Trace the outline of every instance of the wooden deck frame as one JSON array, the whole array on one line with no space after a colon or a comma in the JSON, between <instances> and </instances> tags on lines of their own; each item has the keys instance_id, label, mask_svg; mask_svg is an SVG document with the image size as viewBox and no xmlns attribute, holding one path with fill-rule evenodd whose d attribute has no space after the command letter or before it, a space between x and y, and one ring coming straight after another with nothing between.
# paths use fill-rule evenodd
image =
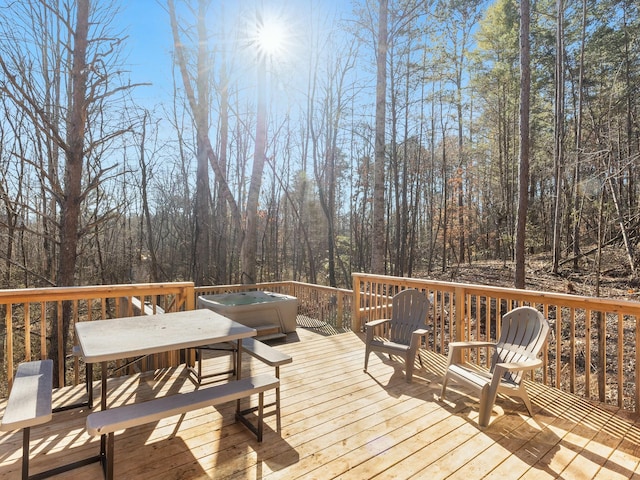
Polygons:
<instances>
[{"instance_id":1,"label":"wooden deck frame","mask_svg":"<svg viewBox=\"0 0 640 480\"><path fill-rule=\"evenodd\" d=\"M282 433L275 432L275 417L265 422L264 440L260 445L235 418L235 402L216 408L209 408L123 431L115 445L119 471L128 479L157 478L223 478L254 479L337 478L346 479L381 478L519 478L630 478L640 474L640 423L637 415L615 407L602 406L539 383L528 383L535 416L530 418L521 402L504 400L497 406L488 429L477 428L477 401L460 387L451 386L446 404L437 400L446 358L421 349L423 368L416 367L413 384L405 383L401 362L376 353L370 357L369 374L363 372L364 347L362 335L351 333L324 337L299 329L299 341L275 346L295 358L282 379ZM49 425L32 429L32 443L37 449L33 467L45 467L63 457L70 462L98 449L98 443L82 430L87 414L77 410L55 414ZM195 388L185 371L179 367L109 380L110 398L122 402ZM0 434L0 480L14 478L20 467L21 437L15 433ZM83 384L54 391L54 405L85 396ZM66 479L99 479L103 475L98 463L69 473ZM246 355L243 361L244 374L271 373L274 369ZM205 368L217 367L206 362Z\"/></svg>"}]
</instances>

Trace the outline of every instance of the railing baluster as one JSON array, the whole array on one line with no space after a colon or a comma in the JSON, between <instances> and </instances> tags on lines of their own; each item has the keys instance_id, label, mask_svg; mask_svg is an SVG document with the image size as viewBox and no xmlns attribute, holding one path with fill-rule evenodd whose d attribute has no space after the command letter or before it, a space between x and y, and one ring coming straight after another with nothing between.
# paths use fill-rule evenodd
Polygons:
<instances>
[{"instance_id":1,"label":"railing baluster","mask_svg":"<svg viewBox=\"0 0 640 480\"><path fill-rule=\"evenodd\" d=\"M619 312L618 315L618 327L617 350L617 387L618 407L624 407L624 372L625 368L624 361L624 315Z\"/></svg>"},{"instance_id":2,"label":"railing baluster","mask_svg":"<svg viewBox=\"0 0 640 480\"><path fill-rule=\"evenodd\" d=\"M31 346L31 322L30 307L30 303L24 303L24 317L25 339L25 360L30 361L32 357Z\"/></svg>"},{"instance_id":3,"label":"railing baluster","mask_svg":"<svg viewBox=\"0 0 640 480\"><path fill-rule=\"evenodd\" d=\"M563 341L562 336L562 318L561 309L555 306L554 311L555 311L556 333L556 384L556 388L561 388L561 361Z\"/></svg>"},{"instance_id":4,"label":"railing baluster","mask_svg":"<svg viewBox=\"0 0 640 480\"><path fill-rule=\"evenodd\" d=\"M576 390L576 338L575 315L575 310L572 306L570 309L570 392L575 394Z\"/></svg>"},{"instance_id":5,"label":"railing baluster","mask_svg":"<svg viewBox=\"0 0 640 480\"><path fill-rule=\"evenodd\" d=\"M634 324L635 342L636 347L635 352L635 364L636 368L634 368L635 397L636 401L634 407L635 413L640 413L640 402L637 400L640 399L640 378L638 372L638 365L640 365L640 348L637 347L640 345L640 331L638 323L638 319L636 316Z\"/></svg>"},{"instance_id":6,"label":"railing baluster","mask_svg":"<svg viewBox=\"0 0 640 480\"><path fill-rule=\"evenodd\" d=\"M585 311L585 398L590 400L591 396L591 351L591 310L589 309Z\"/></svg>"}]
</instances>

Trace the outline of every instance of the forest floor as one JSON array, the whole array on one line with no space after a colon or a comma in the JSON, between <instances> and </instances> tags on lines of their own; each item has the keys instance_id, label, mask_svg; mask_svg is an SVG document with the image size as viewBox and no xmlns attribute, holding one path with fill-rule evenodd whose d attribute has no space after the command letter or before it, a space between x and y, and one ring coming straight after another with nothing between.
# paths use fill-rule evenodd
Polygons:
<instances>
[{"instance_id":1,"label":"forest floor","mask_svg":"<svg viewBox=\"0 0 640 480\"><path fill-rule=\"evenodd\" d=\"M577 270L573 270L573 262L567 263L560 267L558 274L553 274L551 270L552 258L550 253L527 256L526 262L526 289L560 293L568 293L585 296L613 298L640 301L640 280L632 278L629 262L623 249L608 247L603 252L599 292L597 292L597 278L595 256L585 256L580 262ZM417 276L429 279L505 287L514 287L515 269L513 262L490 261L475 261L458 265L450 265L444 273L435 269L431 273Z\"/></svg>"}]
</instances>

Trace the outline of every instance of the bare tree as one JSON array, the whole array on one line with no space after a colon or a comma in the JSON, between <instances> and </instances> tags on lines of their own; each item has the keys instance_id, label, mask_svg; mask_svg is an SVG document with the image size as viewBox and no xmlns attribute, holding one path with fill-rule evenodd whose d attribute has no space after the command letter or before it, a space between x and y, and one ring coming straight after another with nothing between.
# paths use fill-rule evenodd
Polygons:
<instances>
[{"instance_id":1,"label":"bare tree","mask_svg":"<svg viewBox=\"0 0 640 480\"><path fill-rule=\"evenodd\" d=\"M371 273L383 274L385 270L385 240L386 236L385 221L385 163L386 152L385 148L386 140L386 108L387 62L388 0L379 0L378 30L376 56L376 92L375 125L375 153L374 170L373 209L372 213L373 219L371 257Z\"/></svg>"},{"instance_id":2,"label":"bare tree","mask_svg":"<svg viewBox=\"0 0 640 480\"><path fill-rule=\"evenodd\" d=\"M80 239L102 219L95 216L83 223L83 207L88 199L103 183L114 166L100 160L111 142L131 130L131 126L109 117L110 105L122 106L123 95L134 86L122 82L117 66L122 37L110 31L110 24L117 12L113 5L90 6L90 0L78 0L71 9L42 0L12 3L3 13L3 38L13 38L1 44L0 72L3 76L2 91L29 119L36 133L31 139L41 139L30 146L31 161L42 183L42 191L55 200L60 218L51 217L56 210L38 211L57 227L56 244L58 249L55 284L59 286L75 285L78 279L76 269ZM56 327L50 330L49 358L58 359L58 352L67 350L71 321L71 306L65 302L63 306L61 336ZM56 365L55 384L63 385L64 365ZM11 29L21 32L19 38L12 34ZM52 102L57 102L58 108L51 107Z\"/></svg>"},{"instance_id":3,"label":"bare tree","mask_svg":"<svg viewBox=\"0 0 640 480\"><path fill-rule=\"evenodd\" d=\"M515 288L525 288L525 239L528 205L529 169L529 137L530 93L530 40L529 36L530 28L530 9L529 0L521 0L520 5L520 122L519 132L520 147L518 180L519 184L518 197L518 207L515 242Z\"/></svg>"},{"instance_id":4,"label":"bare tree","mask_svg":"<svg viewBox=\"0 0 640 480\"><path fill-rule=\"evenodd\" d=\"M565 77L564 72L564 0L556 0L557 17L556 22L556 53L555 76L555 98L554 121L554 178L556 183L554 199L555 203L553 227L553 248L552 271L557 275L561 254L562 210L562 202L564 187L563 183L564 175L564 133L565 129L564 88Z\"/></svg>"},{"instance_id":5,"label":"bare tree","mask_svg":"<svg viewBox=\"0 0 640 480\"><path fill-rule=\"evenodd\" d=\"M195 156L197 161L196 172L196 187L194 209L192 267L195 284L200 285L209 283L210 266L211 200L209 177L209 156L212 151L209 138L209 112L211 108L211 60L208 50L207 11L210 4L210 0L199 0L195 9L196 23L196 39L195 66L190 70L187 48L182 38L189 36L187 27L181 34L174 1L168 0L168 8L175 49L175 55L193 118L196 138Z\"/></svg>"}]
</instances>

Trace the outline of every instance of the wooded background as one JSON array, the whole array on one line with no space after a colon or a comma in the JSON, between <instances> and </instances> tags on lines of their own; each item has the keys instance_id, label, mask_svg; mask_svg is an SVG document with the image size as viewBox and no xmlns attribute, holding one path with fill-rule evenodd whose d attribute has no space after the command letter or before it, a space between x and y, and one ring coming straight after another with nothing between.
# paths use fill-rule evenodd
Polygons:
<instances>
[{"instance_id":1,"label":"wooded background","mask_svg":"<svg viewBox=\"0 0 640 480\"><path fill-rule=\"evenodd\" d=\"M530 49L524 57L520 39L522 2L462 0L360 0L336 11L320 1L279 2L232 2L201 0L162 0L147 7L162 10L174 47L165 56L170 76L147 72L148 82L164 82L169 93L152 104L138 100L147 82L131 83L125 1L2 0L0 4L0 271L2 288L190 280L199 284L247 283L285 279L349 287L353 270L414 277L472 261L514 261L520 179L527 191L525 254L549 252L552 272L588 253L599 272L599 248L615 241L626 248L630 275L636 276L639 211L640 111L640 4L636 1L533 1L530 6ZM521 131L522 58L530 64L530 126ZM285 26L283 42L275 51L260 43L259 34L273 20ZM529 169L522 178L522 147L526 147Z\"/></svg>"}]
</instances>

